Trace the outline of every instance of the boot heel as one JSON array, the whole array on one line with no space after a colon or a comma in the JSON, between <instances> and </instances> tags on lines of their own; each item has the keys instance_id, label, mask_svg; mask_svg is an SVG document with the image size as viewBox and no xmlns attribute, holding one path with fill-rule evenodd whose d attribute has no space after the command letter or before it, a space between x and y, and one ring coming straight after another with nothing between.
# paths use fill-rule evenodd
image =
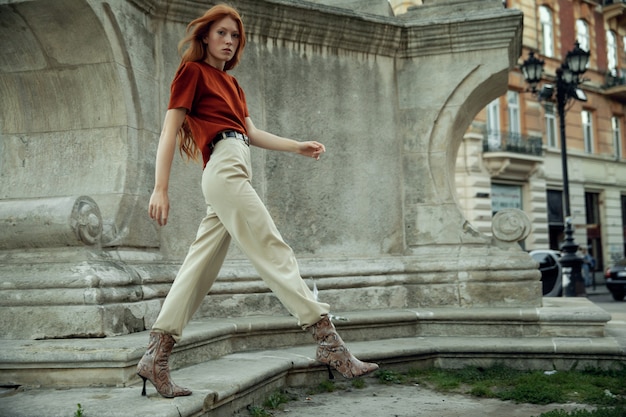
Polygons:
<instances>
[{"instance_id":1,"label":"boot heel","mask_svg":"<svg viewBox=\"0 0 626 417\"><path fill-rule=\"evenodd\" d=\"M334 378L335 378L333 373L332 372L330 365L327 364L328 375L328 379L330 380L334 380Z\"/></svg>"},{"instance_id":2,"label":"boot heel","mask_svg":"<svg viewBox=\"0 0 626 417\"><path fill-rule=\"evenodd\" d=\"M141 395L144 396L146 396L146 384L147 378L141 375L139 375L143 380L143 387Z\"/></svg>"}]
</instances>

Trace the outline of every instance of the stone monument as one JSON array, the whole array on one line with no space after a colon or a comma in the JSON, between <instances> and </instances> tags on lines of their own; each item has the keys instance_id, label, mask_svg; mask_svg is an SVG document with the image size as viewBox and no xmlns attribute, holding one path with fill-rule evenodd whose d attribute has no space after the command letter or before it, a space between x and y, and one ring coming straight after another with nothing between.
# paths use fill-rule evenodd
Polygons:
<instances>
[{"instance_id":1,"label":"stone monument","mask_svg":"<svg viewBox=\"0 0 626 417\"><path fill-rule=\"evenodd\" d=\"M328 150L318 162L258 149L253 150L254 184L288 243L295 249L303 277L336 312L414 308L457 308L460 316L474 309L536 309L542 306L538 267L516 242L525 236L527 225L518 212L502 213L492 237L478 232L464 219L455 197L454 165L463 134L477 112L506 89L508 72L516 63L521 51L522 12L504 9L500 0L429 1L401 16L391 16L387 2L365 2L366 10L355 11L325 1L281 0L235 0L245 22L249 42L240 66L233 72L246 92L250 113L257 126L288 137L320 140ZM154 159L171 80L179 62L176 48L187 24L213 3L176 0L6 0L0 7L0 336L4 341L74 338L107 338L144 331L152 324L205 210L200 190L201 166L176 157L170 184L172 208L168 226L159 229L146 215L154 178ZM196 317L237 317L287 314L238 249L233 247L217 282Z\"/></svg>"},{"instance_id":2,"label":"stone monument","mask_svg":"<svg viewBox=\"0 0 626 417\"><path fill-rule=\"evenodd\" d=\"M502 9L499 0L422 7L400 17L370 14L305 2L238 1L250 41L236 75L247 93L251 115L256 124L285 136L323 141L329 150L318 164L260 150L254 152L255 185L299 258L303 274L337 310L415 306L540 306L538 274L532 261L514 245L505 248L473 230L463 217L454 198L454 159L463 134L474 115L490 100L505 91L507 73L520 54L521 12ZM0 82L3 90L0 207L0 250L2 316L1 333L6 339L108 336L144 330L154 319L205 208L198 186L202 167L176 159L171 188L173 206L170 225L159 230L145 213L153 181L155 151L171 79L178 63L176 44L184 32L184 24L202 13L206 5L184 2L135 0L111 2L61 1L12 1L2 6L3 42ZM220 315L270 313L282 310L235 247L219 281L200 314ZM454 13L473 16L457 20Z\"/></svg>"}]
</instances>

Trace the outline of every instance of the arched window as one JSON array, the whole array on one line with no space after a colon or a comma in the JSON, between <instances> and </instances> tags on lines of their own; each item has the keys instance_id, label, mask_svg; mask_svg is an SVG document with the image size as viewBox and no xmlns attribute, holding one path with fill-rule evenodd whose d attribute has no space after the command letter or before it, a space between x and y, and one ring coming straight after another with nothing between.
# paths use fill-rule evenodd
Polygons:
<instances>
[{"instance_id":1,"label":"arched window","mask_svg":"<svg viewBox=\"0 0 626 417\"><path fill-rule=\"evenodd\" d=\"M541 38L542 55L549 57L554 57L554 52L553 24L552 11L548 7L544 6L539 6L539 13L541 32Z\"/></svg>"},{"instance_id":2,"label":"arched window","mask_svg":"<svg viewBox=\"0 0 626 417\"><path fill-rule=\"evenodd\" d=\"M618 60L617 55L617 39L613 31L608 30L606 33L607 51L607 59L608 69L611 75L617 76L617 64Z\"/></svg>"},{"instance_id":3,"label":"arched window","mask_svg":"<svg viewBox=\"0 0 626 417\"><path fill-rule=\"evenodd\" d=\"M587 23L581 19L576 20L576 32L577 40L581 49L588 51L590 50L590 41L589 28Z\"/></svg>"}]
</instances>

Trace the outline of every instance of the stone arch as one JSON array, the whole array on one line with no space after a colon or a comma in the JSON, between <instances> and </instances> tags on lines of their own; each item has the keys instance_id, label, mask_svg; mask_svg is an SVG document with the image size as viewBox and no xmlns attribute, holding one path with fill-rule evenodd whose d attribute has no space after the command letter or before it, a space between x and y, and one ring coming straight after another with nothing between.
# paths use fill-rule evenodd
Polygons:
<instances>
[{"instance_id":1,"label":"stone arch","mask_svg":"<svg viewBox=\"0 0 626 417\"><path fill-rule=\"evenodd\" d=\"M416 107L417 114L412 116L416 120L431 119L432 123L419 123L421 129L410 133L405 145L405 169L409 170L405 194L407 198L405 202L409 215L414 216L406 219L408 246L418 246L434 244L479 243L485 244L491 241L489 237L475 231L465 218L458 201L455 182L455 168L457 155L463 136L474 117L488 102L502 94L505 89L511 57L496 51L483 51L484 55L489 57L480 62L465 53L421 61L406 72L412 77L429 77L431 81L423 95L426 99L418 99ZM450 72L437 73L436 67L452 68ZM428 100L444 104L436 108L431 105ZM463 67L455 66L455 62L463 62Z\"/></svg>"},{"instance_id":2,"label":"stone arch","mask_svg":"<svg viewBox=\"0 0 626 417\"><path fill-rule=\"evenodd\" d=\"M95 6L84 0L57 0L53 2L40 0L0 5L0 36L3 46L0 53L0 133L2 137L0 198L21 199L74 195L78 192L92 197L101 208L105 225L104 245L145 244L144 238L133 238L129 225L136 221L134 214L146 203L137 187L145 182L137 179L150 170L136 164L146 159L141 157L144 126L136 79L118 20L106 2Z\"/></svg>"},{"instance_id":3,"label":"stone arch","mask_svg":"<svg viewBox=\"0 0 626 417\"><path fill-rule=\"evenodd\" d=\"M120 83L114 68L106 65L113 62L113 54L104 30L100 21L86 2L61 0L50 3L41 0L1 6L5 46L0 53L4 56L0 63L4 90L2 107L3 123L3 134L32 134L93 128L113 122L119 124L126 124L126 108L113 105L119 97ZM114 111L103 111L103 106L108 106ZM93 94L99 94L95 101Z\"/></svg>"},{"instance_id":4,"label":"stone arch","mask_svg":"<svg viewBox=\"0 0 626 417\"><path fill-rule=\"evenodd\" d=\"M508 70L506 69L496 73L490 74L485 78L483 78L484 74L480 74L481 68L476 66L462 83L458 85L450 101L455 102L458 98L462 97L463 101L456 115L456 117L450 124L450 129L444 133L434 132L432 138L433 142L441 141L444 138L448 137L450 150L447 154L446 163L448 172L454 173L459 149L463 140L463 137L471 123L479 112L490 102L500 96L506 91L505 84L508 77ZM451 192L451 198L457 199L455 175L447 176L448 188Z\"/></svg>"}]
</instances>

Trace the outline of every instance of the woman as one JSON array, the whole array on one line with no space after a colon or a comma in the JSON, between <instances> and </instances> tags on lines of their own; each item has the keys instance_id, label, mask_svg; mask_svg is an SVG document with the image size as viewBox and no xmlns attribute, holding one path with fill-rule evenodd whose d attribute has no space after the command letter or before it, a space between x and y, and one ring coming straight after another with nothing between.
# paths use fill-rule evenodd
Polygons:
<instances>
[{"instance_id":1,"label":"woman","mask_svg":"<svg viewBox=\"0 0 626 417\"><path fill-rule=\"evenodd\" d=\"M196 237L166 298L151 332L148 348L138 365L137 373L144 380L142 395L145 395L146 380L150 380L161 395L168 398L190 395L191 391L174 384L170 379L168 361L174 345L182 336L182 332L213 284L222 265L232 238L250 260L262 278L303 328L311 333L318 344L316 355L317 360L336 369L348 379L377 370L379 365L359 361L348 351L329 318L329 306L316 300L302 279L292 250L283 240L268 212L250 183L250 145L272 150L292 152L318 160L325 149L324 145L315 141L299 142L271 134L255 127L249 116L244 93L234 78L225 72L238 64L246 42L243 24L237 11L227 5L217 5L187 26L187 36L179 43L180 50L189 43L171 86L171 95L157 150L154 189L149 205L149 215L161 226L166 226L169 212L168 186L171 167L178 136L180 152L195 160L201 153L204 165L202 188L208 211L200 225Z\"/></svg>"}]
</instances>

